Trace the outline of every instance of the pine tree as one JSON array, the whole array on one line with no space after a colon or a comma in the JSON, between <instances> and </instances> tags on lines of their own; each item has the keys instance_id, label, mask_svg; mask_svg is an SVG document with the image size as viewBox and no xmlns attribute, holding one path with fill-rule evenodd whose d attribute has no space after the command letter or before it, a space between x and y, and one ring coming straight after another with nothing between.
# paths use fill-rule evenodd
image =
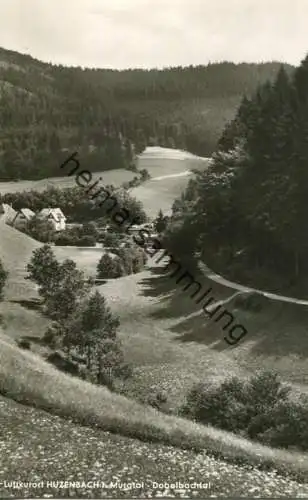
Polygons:
<instances>
[{"instance_id":1,"label":"pine tree","mask_svg":"<svg viewBox=\"0 0 308 500\"><path fill-rule=\"evenodd\" d=\"M159 233L163 232L166 228L167 227L168 217L164 215L161 209L160 209L158 213L157 217L154 223L155 228L158 233Z\"/></svg>"},{"instance_id":2,"label":"pine tree","mask_svg":"<svg viewBox=\"0 0 308 500\"><path fill-rule=\"evenodd\" d=\"M45 245L33 251L32 257L26 268L28 272L28 278L33 281L38 285L39 289L39 293L45 301L53 288L53 284L58 278L59 268L59 264L50 246L46 244Z\"/></svg>"},{"instance_id":3,"label":"pine tree","mask_svg":"<svg viewBox=\"0 0 308 500\"><path fill-rule=\"evenodd\" d=\"M107 305L105 299L97 290L79 307L75 313L66 324L63 345L69 350L75 348L82 355L86 358L88 375L93 382L106 385L112 388L113 378L120 374L124 359L120 344L116 335L119 324L118 318L112 314L110 309Z\"/></svg>"}]
</instances>

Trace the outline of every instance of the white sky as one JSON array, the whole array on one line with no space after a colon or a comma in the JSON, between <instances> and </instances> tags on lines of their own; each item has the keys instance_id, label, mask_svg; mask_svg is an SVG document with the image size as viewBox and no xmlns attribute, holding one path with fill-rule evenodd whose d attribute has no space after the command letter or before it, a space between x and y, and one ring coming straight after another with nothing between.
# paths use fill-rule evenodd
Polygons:
<instances>
[{"instance_id":1,"label":"white sky","mask_svg":"<svg viewBox=\"0 0 308 500\"><path fill-rule=\"evenodd\" d=\"M278 60L298 64L308 51L308 0L0 0L0 46L31 55L41 60L70 65L123 68L132 67L160 67L173 65L206 64L211 61L231 60L235 62Z\"/></svg>"}]
</instances>

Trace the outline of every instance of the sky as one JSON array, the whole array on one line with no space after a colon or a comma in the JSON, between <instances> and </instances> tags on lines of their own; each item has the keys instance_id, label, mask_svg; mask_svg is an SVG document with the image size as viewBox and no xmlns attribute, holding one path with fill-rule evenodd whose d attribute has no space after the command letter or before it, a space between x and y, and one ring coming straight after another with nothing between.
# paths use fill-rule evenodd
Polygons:
<instances>
[{"instance_id":1,"label":"sky","mask_svg":"<svg viewBox=\"0 0 308 500\"><path fill-rule=\"evenodd\" d=\"M0 0L0 46L30 55L41 60L58 64L88 67L123 68L138 67L142 68L205 64L225 60L237 62L256 62L273 60L298 64L308 52L308 0L30 0Z\"/></svg>"}]
</instances>

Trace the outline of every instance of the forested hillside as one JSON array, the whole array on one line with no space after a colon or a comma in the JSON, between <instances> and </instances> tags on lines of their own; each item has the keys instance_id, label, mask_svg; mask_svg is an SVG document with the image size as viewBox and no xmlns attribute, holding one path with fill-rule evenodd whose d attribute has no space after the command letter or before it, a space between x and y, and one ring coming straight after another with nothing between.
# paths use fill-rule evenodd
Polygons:
<instances>
[{"instance_id":1,"label":"forested hillside","mask_svg":"<svg viewBox=\"0 0 308 500\"><path fill-rule=\"evenodd\" d=\"M308 212L307 207L308 181L308 55L291 77L281 68L273 84L263 84L251 98L244 98L233 121L225 128L212 164L207 171L198 173L195 180L191 182L182 200L178 200L174 205L173 222L169 229L171 241L190 241L190 248L185 251L191 253L199 251L209 265L238 281L274 290L287 290L304 296L307 292Z\"/></svg>"},{"instance_id":2,"label":"forested hillside","mask_svg":"<svg viewBox=\"0 0 308 500\"><path fill-rule=\"evenodd\" d=\"M67 156L67 152L78 150L82 161L92 170L101 170L132 167L135 155L142 151L147 144L181 148L205 156L212 153L226 121L232 118L243 94L250 96L259 84L274 78L279 68L279 63L247 64L220 63L204 66L158 70L117 70L70 68L43 63L28 56L0 48L0 116L1 124L0 147L0 180L19 179L34 179L58 175L58 164ZM288 74L294 69L290 66L285 66Z\"/></svg>"}]
</instances>

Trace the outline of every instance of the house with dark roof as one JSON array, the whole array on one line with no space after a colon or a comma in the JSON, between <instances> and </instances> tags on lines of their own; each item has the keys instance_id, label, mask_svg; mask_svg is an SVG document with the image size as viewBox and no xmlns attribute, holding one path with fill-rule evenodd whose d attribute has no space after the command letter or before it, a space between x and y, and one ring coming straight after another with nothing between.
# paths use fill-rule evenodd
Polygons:
<instances>
[{"instance_id":1,"label":"house with dark roof","mask_svg":"<svg viewBox=\"0 0 308 500\"><path fill-rule=\"evenodd\" d=\"M12 226L18 229L20 229L24 228L29 221L35 216L35 214L31 209L25 208L24 209L20 209L16 214L16 215L11 222L9 222Z\"/></svg>"}]
</instances>

